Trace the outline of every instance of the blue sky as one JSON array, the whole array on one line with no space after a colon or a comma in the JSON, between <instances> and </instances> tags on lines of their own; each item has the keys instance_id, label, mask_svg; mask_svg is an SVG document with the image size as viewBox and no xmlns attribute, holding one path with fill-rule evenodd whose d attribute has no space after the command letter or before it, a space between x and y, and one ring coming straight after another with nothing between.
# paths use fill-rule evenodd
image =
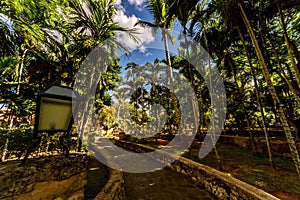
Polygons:
<instances>
[{"instance_id":1,"label":"blue sky","mask_svg":"<svg viewBox=\"0 0 300 200\"><path fill-rule=\"evenodd\" d=\"M130 3L126 0L122 0L121 6L122 5L125 9L125 11L126 15L131 16L129 15L134 15L141 19L146 21L150 21L152 20L152 16L151 15L147 10L145 7L146 7L147 3L147 1L143 1L143 3L139 6L137 2L139 1L130 1L132 2ZM132 3L136 3L134 4L130 4Z\"/></svg>"},{"instance_id":2,"label":"blue sky","mask_svg":"<svg viewBox=\"0 0 300 200\"><path fill-rule=\"evenodd\" d=\"M161 35L162 34L158 31L155 35L150 28L144 28L140 26L133 26L139 20L147 21L152 23L152 15L148 11L146 7L148 2L147 0L116 0L116 7L118 10L117 14L114 20L124 27L131 28L137 28L139 33L135 35L140 39L140 44L135 43L128 35L129 34L121 33L119 35L119 41L124 45L131 51L131 55L129 57L124 55L124 53L118 53L121 59L120 63L124 68L128 62L133 62L142 65L148 62L153 62L157 58L161 59L165 57L164 49ZM175 23L174 30L180 31L181 27L179 23ZM170 42L168 46L172 46ZM177 50L173 49L173 53ZM172 55L172 49L170 49L171 53ZM124 72L121 74L124 75Z\"/></svg>"}]
</instances>

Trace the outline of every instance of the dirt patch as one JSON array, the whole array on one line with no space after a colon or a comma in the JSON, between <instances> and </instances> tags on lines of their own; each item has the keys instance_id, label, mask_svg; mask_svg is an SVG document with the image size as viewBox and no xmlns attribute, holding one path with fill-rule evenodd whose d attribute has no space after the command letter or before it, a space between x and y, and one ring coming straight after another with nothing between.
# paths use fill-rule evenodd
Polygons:
<instances>
[{"instance_id":1,"label":"dirt patch","mask_svg":"<svg viewBox=\"0 0 300 200\"><path fill-rule=\"evenodd\" d=\"M288 192L278 191L274 191L269 193L281 199L282 200L300 200L300 194L286 193Z\"/></svg>"}]
</instances>

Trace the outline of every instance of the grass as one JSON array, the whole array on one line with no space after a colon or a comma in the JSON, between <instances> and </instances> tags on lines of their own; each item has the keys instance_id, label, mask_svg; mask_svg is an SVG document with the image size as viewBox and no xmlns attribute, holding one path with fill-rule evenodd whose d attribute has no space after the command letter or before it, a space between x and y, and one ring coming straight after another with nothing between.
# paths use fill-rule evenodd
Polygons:
<instances>
[{"instance_id":1,"label":"grass","mask_svg":"<svg viewBox=\"0 0 300 200\"><path fill-rule=\"evenodd\" d=\"M219 143L217 146L218 153L220 158L220 163L217 162L216 156L214 151L211 151L204 159L199 159L198 154L199 149L192 149L190 155L186 152L182 156L195 161L212 167L219 170L227 173L236 178L263 190L272 194L282 199L300 199L300 182L293 162L291 158L279 157L273 157L275 168L271 168L267 155L255 155L249 150L237 146ZM148 143L143 143L146 145L157 148L163 148L164 146L160 142L156 143L152 141Z\"/></svg>"},{"instance_id":2,"label":"grass","mask_svg":"<svg viewBox=\"0 0 300 200\"><path fill-rule=\"evenodd\" d=\"M203 164L210 166L224 172L229 173L234 177L268 192L275 195L279 193L284 193L284 196L289 195L286 199L296 199L300 198L300 182L293 163L292 159L285 158L281 157L274 157L275 169L272 169L270 166L269 161L267 156L255 155L250 151L237 146L228 145L224 144L218 144L217 147L220 158L221 163L218 163L214 151L210 152L205 158L199 159L197 155L198 151L193 149L191 155L185 154L183 156L196 161ZM285 196L279 198L285 199Z\"/></svg>"}]
</instances>

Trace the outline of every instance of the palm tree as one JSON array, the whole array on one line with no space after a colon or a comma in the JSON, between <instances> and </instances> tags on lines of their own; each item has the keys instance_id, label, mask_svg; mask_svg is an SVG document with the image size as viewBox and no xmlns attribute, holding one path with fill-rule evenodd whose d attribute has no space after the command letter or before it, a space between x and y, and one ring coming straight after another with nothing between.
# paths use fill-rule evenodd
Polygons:
<instances>
[{"instance_id":1,"label":"palm tree","mask_svg":"<svg viewBox=\"0 0 300 200\"><path fill-rule=\"evenodd\" d=\"M146 85L151 85L151 90L155 90L157 84L158 86L160 78L159 76L161 72L165 69L161 64L159 59L154 59L156 60L152 63L147 62L143 67L144 69L142 74L146 83ZM159 131L159 129L158 129L161 122L160 120L159 113L157 109L156 108L154 113L153 114L155 115L154 122L152 119L152 123L154 124L155 137L156 143L157 141L157 137L156 137ZM152 105L150 103L149 108L150 111L152 106Z\"/></svg>"},{"instance_id":2,"label":"palm tree","mask_svg":"<svg viewBox=\"0 0 300 200\"><path fill-rule=\"evenodd\" d=\"M286 25L284 20L284 16L283 15L281 6L278 0L276 0L276 2L280 19L280 24L282 29L285 42L285 43L287 47L291 63L295 73L296 80L299 86L300 86L300 72L297 65L295 61L295 58L293 50L291 45L291 41L287 33Z\"/></svg>"},{"instance_id":3,"label":"palm tree","mask_svg":"<svg viewBox=\"0 0 300 200\"><path fill-rule=\"evenodd\" d=\"M255 153L256 153L256 147L253 133L252 128L252 123L248 114L246 108L244 101L245 97L243 92L245 88L242 87L244 86L239 86L241 85L237 82L239 81L237 77L236 71L236 67L232 58L230 54L228 48L226 54L226 59L228 63L231 68L230 70L231 70L233 77L237 90L239 98L240 99L244 102L241 103L243 113L245 117L249 131L251 142L252 152Z\"/></svg>"},{"instance_id":4,"label":"palm tree","mask_svg":"<svg viewBox=\"0 0 300 200\"><path fill-rule=\"evenodd\" d=\"M279 73L281 77L282 76L288 86L290 90L293 94L295 98L297 103L298 103L298 106L300 106L300 93L298 89L294 87L292 79L291 81L286 74L285 70L282 65L283 65L282 61L280 59L274 43L271 38L270 34L268 32L267 34L267 38L270 44L271 49L273 53L275 56L276 61L280 71Z\"/></svg>"},{"instance_id":5,"label":"palm tree","mask_svg":"<svg viewBox=\"0 0 300 200\"><path fill-rule=\"evenodd\" d=\"M149 62L144 65L143 68L142 76L143 76L146 83L147 84L152 86L152 87L156 85L157 84L159 84L162 77L161 77L166 71L164 67L159 59L155 59L154 63L149 63Z\"/></svg>"},{"instance_id":6,"label":"palm tree","mask_svg":"<svg viewBox=\"0 0 300 200\"><path fill-rule=\"evenodd\" d=\"M273 169L274 167L274 163L272 157L271 147L270 144L269 133L267 129L267 124L265 115L263 111L263 106L259 89L257 81L256 74L253 64L252 64L250 56L249 51L246 45L245 39L241 31L241 29L239 26L238 29L239 35L242 41L243 46L247 59L251 69L251 73L252 75L255 88L255 93L258 104L259 110L261 114L261 118L263 130L265 135L266 142L268 154L270 165Z\"/></svg>"},{"instance_id":7,"label":"palm tree","mask_svg":"<svg viewBox=\"0 0 300 200\"><path fill-rule=\"evenodd\" d=\"M173 26L175 19L171 14L170 16L168 11L169 9L167 2L164 0L149 0L149 4L147 7L153 18L154 23L143 21L139 21L136 23L145 26L152 27L161 29L162 35L162 39L164 44L165 52L166 59L169 72L170 79L171 95L175 110L177 123L178 124L180 123L180 119L178 107L176 99L174 92L173 75L171 59L169 52L169 48L168 43L169 39L171 39L171 35L169 34L168 30Z\"/></svg>"},{"instance_id":8,"label":"palm tree","mask_svg":"<svg viewBox=\"0 0 300 200\"><path fill-rule=\"evenodd\" d=\"M86 56L88 53L99 45L100 45L109 38L113 37L116 33L116 31L128 31L128 29L122 28L118 24L113 22L113 17L115 13L114 1L112 0L71 0L71 8L73 9L72 16L72 29L76 31L75 39L79 42L82 46L81 50L82 56ZM79 127L79 131L81 137L84 129L88 121L87 116L91 106L90 103L84 103L80 106L82 111L81 114L77 120L80 122ZM93 84L97 81L98 77L98 70L97 66L93 66L91 70L88 73L89 77L85 77L87 85L84 87L92 88ZM86 100L83 102L91 102L93 98L91 94L84 94ZM81 145L79 139L78 144L78 150L80 150ZM113 59L112 55L104 59ZM103 64L107 63L107 61L102 61ZM112 46L116 45L116 43L113 43ZM104 87L101 84L100 87Z\"/></svg>"},{"instance_id":9,"label":"palm tree","mask_svg":"<svg viewBox=\"0 0 300 200\"><path fill-rule=\"evenodd\" d=\"M297 171L300 179L300 161L296 146L292 136L291 130L288 123L286 116L285 117L283 106L280 101L277 93L271 79L265 59L263 55L262 50L256 37L247 15L244 9L243 4L244 1L238 0L232 0L230 1L210 1L208 8L206 12L209 16L212 13L216 12L220 14L223 20L228 28L233 28L239 26L245 25L247 31L250 37L252 43L254 47L255 52L262 70L263 75L267 83L268 88L272 97L275 108L277 113L279 117L285 133L287 140L294 162ZM274 15L274 10L271 11L272 15Z\"/></svg>"},{"instance_id":10,"label":"palm tree","mask_svg":"<svg viewBox=\"0 0 300 200\"><path fill-rule=\"evenodd\" d=\"M283 105L281 104L274 86L271 80L269 71L260 47L257 40L251 25L241 2L237 2L236 6L238 6L241 16L246 27L250 37L253 45L254 45L255 51L258 58L258 60L262 69L263 74L266 81L276 109L282 125L285 132L286 137L291 153L292 157L294 161L295 167L300 179L300 160L299 156L294 139L293 138L291 130L284 112Z\"/></svg>"},{"instance_id":11,"label":"palm tree","mask_svg":"<svg viewBox=\"0 0 300 200\"><path fill-rule=\"evenodd\" d=\"M188 22L193 16L193 12L195 11L197 6L199 2L198 0L180 1L182 0L167 0L167 4L169 5L168 15L171 16L175 15L176 17L180 22L183 28L183 34L186 35L188 30L186 26L186 25ZM202 1L202 5L204 5L206 4L206 0L204 1Z\"/></svg>"},{"instance_id":12,"label":"palm tree","mask_svg":"<svg viewBox=\"0 0 300 200\"><path fill-rule=\"evenodd\" d=\"M125 85L122 85L118 87L117 90L114 91L112 95L115 101L116 105L116 119L118 120L120 120L115 123L118 123L119 121L122 121L126 119L120 119L120 112L125 110L124 106L128 103L128 98L127 96L131 88Z\"/></svg>"}]
</instances>

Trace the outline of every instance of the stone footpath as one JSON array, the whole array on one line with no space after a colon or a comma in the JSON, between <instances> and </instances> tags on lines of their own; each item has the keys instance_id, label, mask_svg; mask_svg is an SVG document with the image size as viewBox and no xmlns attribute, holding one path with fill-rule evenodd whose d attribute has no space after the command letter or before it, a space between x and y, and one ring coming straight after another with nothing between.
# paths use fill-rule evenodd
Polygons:
<instances>
[{"instance_id":1,"label":"stone footpath","mask_svg":"<svg viewBox=\"0 0 300 200\"><path fill-rule=\"evenodd\" d=\"M198 187L189 179L183 175L179 173L174 172L167 168L162 169L154 172L142 173L123 173L125 194L125 200L171 200L175 199L182 200L197 200L214 199L205 189ZM124 164L125 162L127 170L131 165L134 169L134 162L144 163L146 167L146 165L154 167L157 166L162 166L159 162L153 159L150 160L136 153L133 161L126 152L116 150L111 144L99 142L92 147L96 154L106 154L106 158L109 153L111 157L110 161L113 162L115 157L122 158L118 161ZM121 180L116 180L117 185ZM110 197L109 199L115 199ZM106 195L111 196L107 193Z\"/></svg>"},{"instance_id":2,"label":"stone footpath","mask_svg":"<svg viewBox=\"0 0 300 200\"><path fill-rule=\"evenodd\" d=\"M125 186L125 190L126 200L188 200L209 200L214 199L205 189L197 187L197 186L181 174L174 172L169 169L164 169L153 172L136 174L130 173L124 173Z\"/></svg>"},{"instance_id":3,"label":"stone footpath","mask_svg":"<svg viewBox=\"0 0 300 200\"><path fill-rule=\"evenodd\" d=\"M185 175L195 182L195 184L202 186L216 197L216 199L231 199L238 200L242 199L249 200L251 199L256 200L279 200L279 199L268 193L244 182L232 177L228 174L219 171L210 167L193 161L182 157L179 158L174 162L172 164L173 159L178 156L169 153L165 151L160 151L152 147L147 146L126 141L115 140L114 143L118 146L139 153L143 153L151 151L157 151L154 153L146 154L155 160L165 164L172 163L169 167L173 170L177 172Z\"/></svg>"}]
</instances>

